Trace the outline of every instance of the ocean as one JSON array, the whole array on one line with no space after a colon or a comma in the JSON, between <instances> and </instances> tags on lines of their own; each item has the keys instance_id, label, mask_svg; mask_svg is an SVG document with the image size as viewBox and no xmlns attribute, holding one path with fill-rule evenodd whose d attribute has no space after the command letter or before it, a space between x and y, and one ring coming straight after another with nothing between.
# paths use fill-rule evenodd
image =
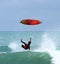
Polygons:
<instances>
[{"instance_id":1,"label":"ocean","mask_svg":"<svg viewBox=\"0 0 60 64\"><path fill-rule=\"evenodd\" d=\"M60 58L60 50L59 46L60 44L59 42L60 38L59 40L60 35L59 37L60 32L54 32L50 31L52 32L47 31L49 32L39 31L0 31L0 64L60 64L59 60ZM31 36L32 40L32 41L30 50L25 50L21 47L22 43L21 44L21 39L27 43L28 43L28 42Z\"/></svg>"},{"instance_id":2,"label":"ocean","mask_svg":"<svg viewBox=\"0 0 60 64\"><path fill-rule=\"evenodd\" d=\"M9 53L1 53L0 56L0 64L39 64L37 63L42 64L51 64L51 58L49 54L47 53L34 52L26 51L28 52L24 51L26 52L21 52Z\"/></svg>"}]
</instances>

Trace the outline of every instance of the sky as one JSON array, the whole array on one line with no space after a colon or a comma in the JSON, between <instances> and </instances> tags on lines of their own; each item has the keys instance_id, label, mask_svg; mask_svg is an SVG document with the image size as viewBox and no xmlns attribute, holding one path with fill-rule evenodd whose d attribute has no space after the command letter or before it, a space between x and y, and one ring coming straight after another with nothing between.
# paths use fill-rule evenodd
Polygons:
<instances>
[{"instance_id":1,"label":"sky","mask_svg":"<svg viewBox=\"0 0 60 64\"><path fill-rule=\"evenodd\" d=\"M0 0L0 31L60 31L60 0ZM29 18L41 20L42 24L33 26L24 25L19 23L22 19L26 19Z\"/></svg>"}]
</instances>

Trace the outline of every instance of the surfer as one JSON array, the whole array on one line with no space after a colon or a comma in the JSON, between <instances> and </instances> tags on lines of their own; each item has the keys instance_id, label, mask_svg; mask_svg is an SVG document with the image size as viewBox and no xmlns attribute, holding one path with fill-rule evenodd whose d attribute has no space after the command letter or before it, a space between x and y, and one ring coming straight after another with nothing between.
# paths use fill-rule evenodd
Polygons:
<instances>
[{"instance_id":1,"label":"surfer","mask_svg":"<svg viewBox=\"0 0 60 64\"><path fill-rule=\"evenodd\" d=\"M25 45L22 45L22 48L26 49L25 50L29 49L30 50L31 39L30 37L30 42L29 40L27 45L24 41L23 42L21 38L21 42Z\"/></svg>"}]
</instances>

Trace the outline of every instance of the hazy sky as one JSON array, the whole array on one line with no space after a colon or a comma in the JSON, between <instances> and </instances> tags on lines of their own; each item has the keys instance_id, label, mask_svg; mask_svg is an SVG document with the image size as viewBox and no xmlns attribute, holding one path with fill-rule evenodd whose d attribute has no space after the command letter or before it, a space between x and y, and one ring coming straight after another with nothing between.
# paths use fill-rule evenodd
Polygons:
<instances>
[{"instance_id":1,"label":"hazy sky","mask_svg":"<svg viewBox=\"0 0 60 64\"><path fill-rule=\"evenodd\" d=\"M0 31L60 31L60 0L0 0ZM42 24L34 26L29 26L18 23L21 21L19 20L25 19L28 18L38 19L42 21Z\"/></svg>"}]
</instances>

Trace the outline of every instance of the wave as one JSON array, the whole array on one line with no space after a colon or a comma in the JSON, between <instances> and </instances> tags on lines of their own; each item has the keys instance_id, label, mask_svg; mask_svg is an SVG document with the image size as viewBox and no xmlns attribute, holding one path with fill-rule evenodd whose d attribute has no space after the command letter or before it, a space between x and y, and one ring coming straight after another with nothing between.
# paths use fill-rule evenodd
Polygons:
<instances>
[{"instance_id":1,"label":"wave","mask_svg":"<svg viewBox=\"0 0 60 64\"><path fill-rule=\"evenodd\" d=\"M27 51L25 52L20 52L10 53L4 54L0 54L0 64L39 64L37 63L42 64L51 64L52 60L52 58L48 53L44 52L43 53L41 52L35 52Z\"/></svg>"},{"instance_id":2,"label":"wave","mask_svg":"<svg viewBox=\"0 0 60 64\"><path fill-rule=\"evenodd\" d=\"M11 52L11 49L7 46L0 46L0 53L3 52L1 53L7 52Z\"/></svg>"}]
</instances>

